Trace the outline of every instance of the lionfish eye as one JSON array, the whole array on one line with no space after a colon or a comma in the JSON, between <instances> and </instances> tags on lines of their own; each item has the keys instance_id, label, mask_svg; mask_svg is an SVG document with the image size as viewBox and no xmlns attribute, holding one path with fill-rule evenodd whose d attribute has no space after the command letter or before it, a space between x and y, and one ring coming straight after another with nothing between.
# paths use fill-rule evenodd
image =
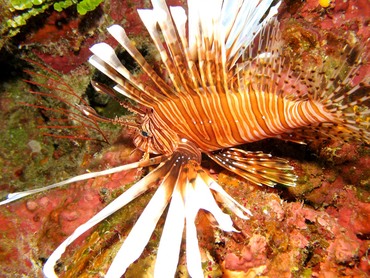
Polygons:
<instances>
[{"instance_id":1,"label":"lionfish eye","mask_svg":"<svg viewBox=\"0 0 370 278\"><path fill-rule=\"evenodd\" d=\"M149 137L150 136L149 133L143 130L142 129L141 134L143 137Z\"/></svg>"}]
</instances>

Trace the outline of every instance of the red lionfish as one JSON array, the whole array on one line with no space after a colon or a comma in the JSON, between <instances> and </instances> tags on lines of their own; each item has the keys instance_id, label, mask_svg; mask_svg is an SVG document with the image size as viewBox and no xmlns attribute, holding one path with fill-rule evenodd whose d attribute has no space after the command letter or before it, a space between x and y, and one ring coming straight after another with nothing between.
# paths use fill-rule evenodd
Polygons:
<instances>
[{"instance_id":1,"label":"red lionfish","mask_svg":"<svg viewBox=\"0 0 370 278\"><path fill-rule=\"evenodd\" d=\"M287 161L261 152L250 152L234 147L272 137L300 141L316 135L350 137L368 142L370 137L369 123L361 119L370 113L368 108L353 110L348 109L369 99L366 95L353 100L355 93L364 83L350 87L360 62L353 66L342 81L338 81L341 68L335 70L332 76L325 77L320 70L306 73L303 69L295 73L290 62L282 55L280 26L275 18L280 2L273 4L273 0L218 0L206 1L188 0L187 14L183 7L168 7L164 0L152 0L152 9L137 10L157 49L168 76L165 80L157 74L131 42L122 27L115 25L108 28L109 32L137 62L146 81L134 75L123 66L111 47L104 43L98 43L90 48L94 55L88 60L92 65L116 82L115 91L137 102L139 106L123 104L137 115L135 121L129 122L119 118L108 121L136 128L135 146L146 154L141 161L98 172L85 174L38 189L10 194L1 204L5 204L31 194L83 180L135 168L158 165L155 169L131 187L88 221L76 229L52 254L44 266L44 272L47 277L56 277L54 266L69 245L82 234L151 188L157 186L156 191L113 260L105 277L120 277L133 262L140 256L165 209L169 206L159 246L154 272L155 277L174 277L184 229L186 234L187 268L191 277L203 277L198 240L194 221L200 208L207 211L214 217L222 231L236 231L230 216L222 211L218 204L229 209L240 218L247 219L253 214L224 191L220 185L208 175L201 165L201 153L205 154L221 166L256 184L271 186L278 184L294 187L297 178ZM107 121L96 113L91 107L80 105L79 109L86 116L103 121ZM92 82L95 89L114 96L111 90L96 82Z\"/></svg>"}]
</instances>

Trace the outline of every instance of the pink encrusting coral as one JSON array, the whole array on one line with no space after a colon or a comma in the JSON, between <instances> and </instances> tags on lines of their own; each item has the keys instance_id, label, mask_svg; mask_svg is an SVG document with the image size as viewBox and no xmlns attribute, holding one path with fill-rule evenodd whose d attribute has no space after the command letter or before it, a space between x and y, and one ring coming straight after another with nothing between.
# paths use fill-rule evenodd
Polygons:
<instances>
[{"instance_id":1,"label":"pink encrusting coral","mask_svg":"<svg viewBox=\"0 0 370 278\"><path fill-rule=\"evenodd\" d=\"M2 245L1 258L7 264L1 264L1 272L7 277L14 277L14 273L21 275L41 276L41 270L35 261L48 257L51 251L68 235L102 209L111 198L112 191L121 189L135 181L140 174L136 169L115 174L111 176L88 180L76 184L68 188L53 191L45 196L41 195L4 209L0 215L0 229L2 236ZM101 154L101 158L95 158L93 163L88 162L91 170L98 165L106 167L135 161L142 156L140 152L130 153L134 150L127 144L117 149L118 145L116 147L107 149ZM78 245L84 242L89 234L85 234L75 243ZM18 246L13 246L16 241Z\"/></svg>"},{"instance_id":2,"label":"pink encrusting coral","mask_svg":"<svg viewBox=\"0 0 370 278\"><path fill-rule=\"evenodd\" d=\"M353 277L365 277L368 270L368 262L366 257L367 249L367 240L358 238L359 234L348 226L341 223L331 214L331 210L325 211L318 211L298 203L286 203L281 199L280 208L276 209L276 201L280 198L274 193L265 193L257 191L253 193L253 203L266 207L264 211L256 210L247 228L236 219L236 224L245 234L243 240L236 241L228 237L224 241L226 245L223 251L219 250L219 257L224 258L223 267L227 277L255 275L265 275L271 277L289 277L293 274L298 275L309 275L313 277L327 277L323 275L335 277L346 275ZM281 216L280 220L276 216L276 212ZM275 208L268 206L273 203Z\"/></svg>"}]
</instances>

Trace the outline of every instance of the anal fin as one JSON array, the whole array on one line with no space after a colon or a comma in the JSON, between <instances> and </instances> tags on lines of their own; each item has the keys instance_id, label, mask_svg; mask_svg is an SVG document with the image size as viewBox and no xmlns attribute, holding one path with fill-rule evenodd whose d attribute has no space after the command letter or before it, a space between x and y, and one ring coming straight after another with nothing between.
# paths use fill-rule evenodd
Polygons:
<instances>
[{"instance_id":1,"label":"anal fin","mask_svg":"<svg viewBox=\"0 0 370 278\"><path fill-rule=\"evenodd\" d=\"M288 186L295 186L296 184L297 177L293 172L293 167L289 164L287 160L281 158L273 157L269 154L264 153L260 151L255 152L232 148L209 154L207 155L218 164L228 170L258 185L265 185L273 187L277 184L282 184Z\"/></svg>"}]
</instances>

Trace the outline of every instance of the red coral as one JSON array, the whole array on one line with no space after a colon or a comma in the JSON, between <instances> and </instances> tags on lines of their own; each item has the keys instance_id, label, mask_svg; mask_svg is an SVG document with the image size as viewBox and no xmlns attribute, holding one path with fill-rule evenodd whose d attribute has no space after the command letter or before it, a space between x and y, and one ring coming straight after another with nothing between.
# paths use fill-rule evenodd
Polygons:
<instances>
[{"instance_id":1,"label":"red coral","mask_svg":"<svg viewBox=\"0 0 370 278\"><path fill-rule=\"evenodd\" d=\"M247 246L242 249L240 256L235 255L234 253L230 253L225 256L225 268L230 270L234 270L247 272L249 269L260 266L265 264L267 260L266 255L266 240L263 236L257 235L253 235L249 242Z\"/></svg>"}]
</instances>

